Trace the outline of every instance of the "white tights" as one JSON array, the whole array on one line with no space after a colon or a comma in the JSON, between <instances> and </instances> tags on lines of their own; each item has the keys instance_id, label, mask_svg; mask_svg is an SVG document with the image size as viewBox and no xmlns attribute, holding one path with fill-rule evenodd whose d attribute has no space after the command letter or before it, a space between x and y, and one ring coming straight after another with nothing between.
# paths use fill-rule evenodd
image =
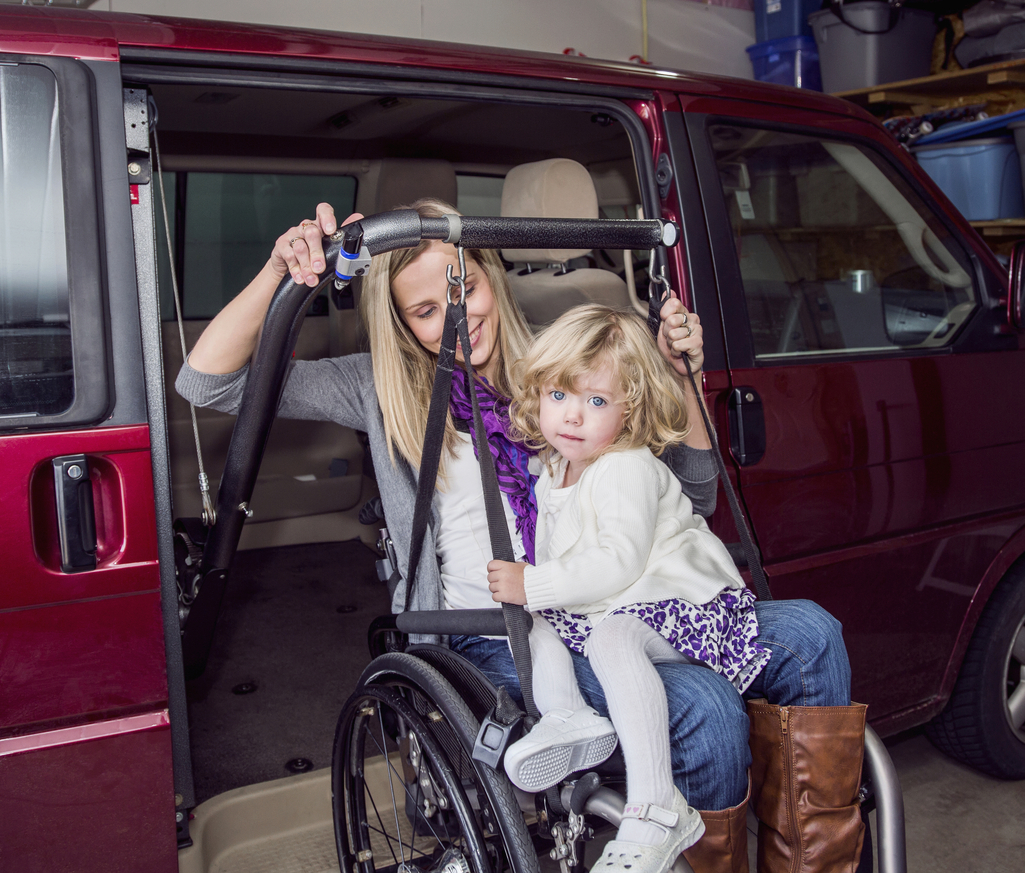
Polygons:
<instances>
[{"instance_id":1,"label":"white tights","mask_svg":"<svg viewBox=\"0 0 1025 873\"><path fill-rule=\"evenodd\" d=\"M605 693L611 719L616 729L626 764L628 802L649 802L664 808L671 808L674 792L669 744L668 709L664 686L653 664L687 661L664 638L638 618L627 615L613 615L599 622L589 637L586 648L587 657ZM543 713L554 707L575 710L587 706L577 684L570 652L552 625L535 614L530 643L533 666L533 690L539 711ZM617 838L639 842L654 842L661 834L646 822L626 820Z\"/></svg>"}]
</instances>

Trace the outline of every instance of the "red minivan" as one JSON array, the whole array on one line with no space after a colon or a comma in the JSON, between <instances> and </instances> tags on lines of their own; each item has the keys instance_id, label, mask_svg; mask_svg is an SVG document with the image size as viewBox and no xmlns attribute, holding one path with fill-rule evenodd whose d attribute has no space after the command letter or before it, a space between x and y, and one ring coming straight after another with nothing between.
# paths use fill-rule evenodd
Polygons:
<instances>
[{"instance_id":1,"label":"red minivan","mask_svg":"<svg viewBox=\"0 0 1025 873\"><path fill-rule=\"evenodd\" d=\"M371 465L361 435L329 423L274 422L228 577L194 586L205 534L200 473L217 486L238 473L225 465L234 419L211 410L192 410L172 389L184 350L261 265L276 235L327 199L339 213L379 213L427 194L446 199L467 215L500 215L524 166L560 160L585 168L586 188L604 218L664 217L679 224L683 241L668 253L669 280L705 325L707 401L775 596L813 598L841 619L853 666L854 692L882 736L925 723L941 749L995 776L1025 778L1025 357L1019 296L1009 300L1007 269L904 150L867 114L842 100L794 89L610 62L376 37L30 7L0 9L0 730L0 871L210 870L331 868L336 862L328 770L337 715L368 661L366 628L390 603L376 569L379 520ZM515 293L534 326L587 299L647 311L650 251L505 252ZM352 289L318 296L303 321L294 354L312 359L366 348ZM738 537L724 499L710 522L727 542Z\"/></svg>"}]
</instances>

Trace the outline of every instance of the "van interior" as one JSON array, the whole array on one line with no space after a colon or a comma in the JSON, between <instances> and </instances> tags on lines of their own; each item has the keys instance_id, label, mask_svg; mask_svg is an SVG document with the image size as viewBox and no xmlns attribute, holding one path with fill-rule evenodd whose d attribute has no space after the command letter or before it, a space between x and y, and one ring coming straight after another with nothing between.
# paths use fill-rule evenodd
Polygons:
<instances>
[{"instance_id":1,"label":"van interior","mask_svg":"<svg viewBox=\"0 0 1025 873\"><path fill-rule=\"evenodd\" d=\"M642 211L632 137L616 111L599 111L581 99L550 94L532 102L504 94L438 97L391 85L375 91L365 83L277 81L232 75L126 64L125 88L147 89L156 134L153 178L173 517L198 518L202 513L193 413L204 465L215 496L234 418L208 409L192 409L173 389L184 356L211 319L263 265L277 236L314 213L318 201L331 202L340 220L355 210L369 216L426 197L440 198L469 215L531 215L555 217L640 217ZM336 718L370 658L366 640L370 620L391 611L388 591L376 572L378 530L373 469L361 434L331 423L275 421L205 670L185 682L195 802L188 830L192 843L180 852L181 871L280 869L315 871L338 870L332 825L329 771ZM503 251L511 286L532 326L542 326L571 305L591 300L647 312L646 251ZM341 293L321 293L305 318L295 355L309 360L367 350L367 339L358 319L358 281Z\"/></svg>"}]
</instances>

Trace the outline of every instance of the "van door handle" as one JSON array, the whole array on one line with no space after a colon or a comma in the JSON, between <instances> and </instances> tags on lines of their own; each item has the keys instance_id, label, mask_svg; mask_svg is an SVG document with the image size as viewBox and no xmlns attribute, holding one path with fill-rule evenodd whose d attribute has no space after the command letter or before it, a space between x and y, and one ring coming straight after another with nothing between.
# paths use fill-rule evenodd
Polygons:
<instances>
[{"instance_id":1,"label":"van door handle","mask_svg":"<svg viewBox=\"0 0 1025 873\"><path fill-rule=\"evenodd\" d=\"M57 519L61 556L61 568L66 573L80 572L95 569L97 548L92 483L90 478L88 460L84 454L54 458L52 462L55 482Z\"/></svg>"},{"instance_id":2,"label":"van door handle","mask_svg":"<svg viewBox=\"0 0 1025 873\"><path fill-rule=\"evenodd\" d=\"M731 453L740 466L747 466L755 464L764 456L766 448L766 437L764 413L761 399L756 390L750 387L738 387L733 390L728 401L728 413Z\"/></svg>"}]
</instances>

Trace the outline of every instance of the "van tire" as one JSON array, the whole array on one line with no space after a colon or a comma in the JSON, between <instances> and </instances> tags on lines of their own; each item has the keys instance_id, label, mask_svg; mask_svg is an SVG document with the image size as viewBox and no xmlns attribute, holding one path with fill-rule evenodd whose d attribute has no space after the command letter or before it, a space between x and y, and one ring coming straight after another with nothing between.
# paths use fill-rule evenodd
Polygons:
<instances>
[{"instance_id":1,"label":"van tire","mask_svg":"<svg viewBox=\"0 0 1025 873\"><path fill-rule=\"evenodd\" d=\"M949 756L992 776L1005 779L1025 779L1025 724L1011 725L1008 703L1013 692L1025 694L1025 560L1020 559L998 585L985 608L973 635L951 696L945 708L927 727L927 735L936 747Z\"/></svg>"}]
</instances>

